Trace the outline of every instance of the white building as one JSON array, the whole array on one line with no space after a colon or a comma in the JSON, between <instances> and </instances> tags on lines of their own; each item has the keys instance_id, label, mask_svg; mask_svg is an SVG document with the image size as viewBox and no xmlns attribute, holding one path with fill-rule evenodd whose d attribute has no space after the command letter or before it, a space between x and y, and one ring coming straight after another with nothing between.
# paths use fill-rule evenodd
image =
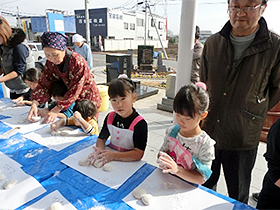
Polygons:
<instances>
[{"instance_id":1,"label":"white building","mask_svg":"<svg viewBox=\"0 0 280 210\"><path fill-rule=\"evenodd\" d=\"M162 48L159 38L161 39L164 48L166 48L168 44L167 36L166 19L157 15L153 15L153 19L149 13L147 15L147 24L145 28L145 12L131 12L118 9L101 8L99 9L89 9L90 33L93 45L97 46L101 36L103 46L105 51L118 50L137 49L139 45L144 45L145 39L145 30L146 32L146 45L152 45L156 48ZM86 33L85 18L84 10L75 10L76 20L76 32L86 37Z\"/></svg>"}]
</instances>

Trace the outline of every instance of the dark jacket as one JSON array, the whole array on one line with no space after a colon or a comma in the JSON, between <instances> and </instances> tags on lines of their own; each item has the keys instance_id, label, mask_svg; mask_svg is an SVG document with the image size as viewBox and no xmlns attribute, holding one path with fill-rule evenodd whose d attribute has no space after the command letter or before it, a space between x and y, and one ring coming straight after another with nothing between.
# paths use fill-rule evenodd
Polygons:
<instances>
[{"instance_id":1,"label":"dark jacket","mask_svg":"<svg viewBox=\"0 0 280 210\"><path fill-rule=\"evenodd\" d=\"M219 149L240 151L243 150L250 150L256 148L258 144L260 135L266 116L267 111L275 105L280 100L280 37L267 29L267 25L263 17L259 22L259 29L254 40L250 45L243 53L239 60L233 61L234 51L229 37L232 26L228 21L221 31L208 38L205 44L202 59L200 76L202 81L206 83L211 97L210 111L204 126L205 131L216 141L216 148Z\"/></svg>"},{"instance_id":2,"label":"dark jacket","mask_svg":"<svg viewBox=\"0 0 280 210\"><path fill-rule=\"evenodd\" d=\"M195 83L199 81L199 71L201 63L201 57L203 50L203 44L198 41L197 41L194 46L193 53L192 69L191 76L191 81Z\"/></svg>"},{"instance_id":3,"label":"dark jacket","mask_svg":"<svg viewBox=\"0 0 280 210\"><path fill-rule=\"evenodd\" d=\"M8 41L5 45L0 46L1 69L4 75L8 74L14 70L18 75L16 78L6 81L5 84L12 92L16 92L18 94L27 92L29 88L27 84L22 80L22 76L23 72L29 68L35 67L34 59L31 51L29 47L25 41L25 33L20 29L14 28L12 37Z\"/></svg>"}]
</instances>

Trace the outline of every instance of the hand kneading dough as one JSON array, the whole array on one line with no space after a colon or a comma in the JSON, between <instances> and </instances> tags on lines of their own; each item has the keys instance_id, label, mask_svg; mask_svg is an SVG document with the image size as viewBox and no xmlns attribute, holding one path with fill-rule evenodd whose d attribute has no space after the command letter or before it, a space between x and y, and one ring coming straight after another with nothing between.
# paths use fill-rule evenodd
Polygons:
<instances>
[{"instance_id":1,"label":"hand kneading dough","mask_svg":"<svg viewBox=\"0 0 280 210\"><path fill-rule=\"evenodd\" d=\"M108 172L112 171L113 167L111 164L108 163L106 164L102 167L102 170Z\"/></svg>"},{"instance_id":2,"label":"hand kneading dough","mask_svg":"<svg viewBox=\"0 0 280 210\"><path fill-rule=\"evenodd\" d=\"M133 196L137 199L141 199L144 194L147 194L147 192L144 188L138 187L133 191Z\"/></svg>"},{"instance_id":3,"label":"hand kneading dough","mask_svg":"<svg viewBox=\"0 0 280 210\"><path fill-rule=\"evenodd\" d=\"M52 203L50 207L49 206L48 210L63 210L64 208L62 204L58 202L54 202L56 203Z\"/></svg>"},{"instance_id":4,"label":"hand kneading dough","mask_svg":"<svg viewBox=\"0 0 280 210\"><path fill-rule=\"evenodd\" d=\"M17 180L16 179L12 179L7 181L6 181L3 187L5 189L10 189L11 188L16 184Z\"/></svg>"},{"instance_id":5,"label":"hand kneading dough","mask_svg":"<svg viewBox=\"0 0 280 210\"><path fill-rule=\"evenodd\" d=\"M90 164L90 160L89 162L88 158L83 158L79 160L78 164L81 166L88 166Z\"/></svg>"},{"instance_id":6,"label":"hand kneading dough","mask_svg":"<svg viewBox=\"0 0 280 210\"><path fill-rule=\"evenodd\" d=\"M60 135L60 131L51 131L51 135L56 136Z\"/></svg>"},{"instance_id":7,"label":"hand kneading dough","mask_svg":"<svg viewBox=\"0 0 280 210\"><path fill-rule=\"evenodd\" d=\"M4 180L5 179L5 175L4 174L0 174L0 181Z\"/></svg>"},{"instance_id":8,"label":"hand kneading dough","mask_svg":"<svg viewBox=\"0 0 280 210\"><path fill-rule=\"evenodd\" d=\"M150 194L144 194L141 199L142 203L147 206L151 204L153 200L153 196Z\"/></svg>"},{"instance_id":9,"label":"hand kneading dough","mask_svg":"<svg viewBox=\"0 0 280 210\"><path fill-rule=\"evenodd\" d=\"M61 130L60 133L61 136L67 136L73 133L69 130Z\"/></svg>"},{"instance_id":10,"label":"hand kneading dough","mask_svg":"<svg viewBox=\"0 0 280 210\"><path fill-rule=\"evenodd\" d=\"M95 160L93 165L95 166L93 167L100 168L101 168L103 164L98 158L97 160Z\"/></svg>"},{"instance_id":11,"label":"hand kneading dough","mask_svg":"<svg viewBox=\"0 0 280 210\"><path fill-rule=\"evenodd\" d=\"M33 116L31 117L34 121L35 122L39 121L41 118L40 116L37 117Z\"/></svg>"}]
</instances>

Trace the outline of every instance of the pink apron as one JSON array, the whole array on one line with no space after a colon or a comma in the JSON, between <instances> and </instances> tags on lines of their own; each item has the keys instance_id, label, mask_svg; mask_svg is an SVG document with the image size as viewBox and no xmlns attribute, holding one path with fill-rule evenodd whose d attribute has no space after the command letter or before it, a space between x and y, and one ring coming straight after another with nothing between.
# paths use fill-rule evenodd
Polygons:
<instances>
[{"instance_id":1,"label":"pink apron","mask_svg":"<svg viewBox=\"0 0 280 210\"><path fill-rule=\"evenodd\" d=\"M111 137L109 146L114 149L121 152L128 151L134 149L133 135L135 126L139 121L143 120L143 117L139 116L138 116L133 120L128 129L119 128L115 126L112 124L115 116L115 112L114 111L110 113L109 114L107 120L107 124Z\"/></svg>"}]
</instances>

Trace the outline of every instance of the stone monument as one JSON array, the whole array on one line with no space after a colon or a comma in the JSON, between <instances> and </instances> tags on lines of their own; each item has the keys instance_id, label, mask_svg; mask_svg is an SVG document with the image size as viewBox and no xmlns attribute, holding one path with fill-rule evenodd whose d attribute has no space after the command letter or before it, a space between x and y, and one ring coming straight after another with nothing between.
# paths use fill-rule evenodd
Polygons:
<instances>
[{"instance_id":1,"label":"stone monument","mask_svg":"<svg viewBox=\"0 0 280 210\"><path fill-rule=\"evenodd\" d=\"M170 112L173 112L173 103L175 96L175 92L176 78L176 74L170 74L167 76L166 87L166 96L162 98L162 102L159 102L157 105L157 107L158 109Z\"/></svg>"}]
</instances>

